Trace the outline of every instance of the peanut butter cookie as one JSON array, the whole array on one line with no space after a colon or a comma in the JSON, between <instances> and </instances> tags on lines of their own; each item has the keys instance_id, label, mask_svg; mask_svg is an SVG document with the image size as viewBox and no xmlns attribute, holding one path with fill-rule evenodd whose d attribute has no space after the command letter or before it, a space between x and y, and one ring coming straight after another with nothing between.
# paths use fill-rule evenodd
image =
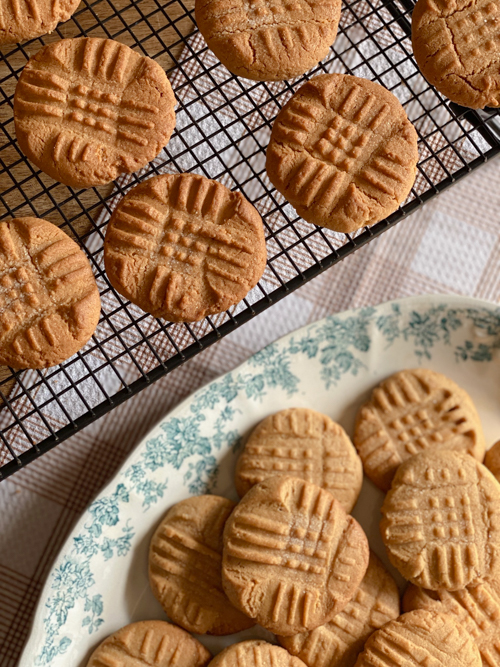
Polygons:
<instances>
[{"instance_id":1,"label":"peanut butter cookie","mask_svg":"<svg viewBox=\"0 0 500 667\"><path fill-rule=\"evenodd\" d=\"M147 312L174 322L184 322L200 320L206 316L224 311L241 300L257 283L265 269L266 253L263 223L256 209L239 192L232 192L222 184L194 174L165 174L147 180L135 187L121 200L113 214L107 229L104 247L105 268L110 281L118 292Z\"/></svg>"},{"instance_id":2,"label":"peanut butter cookie","mask_svg":"<svg viewBox=\"0 0 500 667\"><path fill-rule=\"evenodd\" d=\"M487 578L494 578L500 576L500 486L488 469L470 456L462 452L438 451L420 453L406 461L399 467L382 507L381 534L391 561L404 577L416 585L433 590L443 589L456 591Z\"/></svg>"},{"instance_id":3,"label":"peanut butter cookie","mask_svg":"<svg viewBox=\"0 0 500 667\"><path fill-rule=\"evenodd\" d=\"M262 640L250 640L234 644L225 649L214 658L210 664L210 667L305 667L301 660L291 655L284 649Z\"/></svg>"},{"instance_id":4,"label":"peanut butter cookie","mask_svg":"<svg viewBox=\"0 0 500 667\"><path fill-rule=\"evenodd\" d=\"M41 0L21 2L2 0L0 20L0 45L16 43L35 38L52 32L59 23L66 21L70 18L80 4L80 0Z\"/></svg>"},{"instance_id":5,"label":"peanut butter cookie","mask_svg":"<svg viewBox=\"0 0 500 667\"><path fill-rule=\"evenodd\" d=\"M484 464L492 473L500 483L500 441L498 441L486 452L484 460Z\"/></svg>"},{"instance_id":6,"label":"peanut butter cookie","mask_svg":"<svg viewBox=\"0 0 500 667\"><path fill-rule=\"evenodd\" d=\"M297 91L278 114L274 123L267 152L266 167L269 178L276 188L306 221L341 232L348 233L366 225L372 225L396 210L409 194L415 179L418 156L416 132L397 98L384 87L369 80L342 74L325 74L313 78Z\"/></svg>"},{"instance_id":7,"label":"peanut butter cookie","mask_svg":"<svg viewBox=\"0 0 500 667\"><path fill-rule=\"evenodd\" d=\"M382 490L387 491L399 465L413 455L428 449L447 449L466 452L482 462L484 454L485 444L479 416L469 395L453 381L441 374L427 369L403 370L389 377L373 390L370 400L360 408L357 416L353 441L362 460L365 473Z\"/></svg>"},{"instance_id":8,"label":"peanut butter cookie","mask_svg":"<svg viewBox=\"0 0 500 667\"><path fill-rule=\"evenodd\" d=\"M133 172L143 167L156 156L167 143L175 126L174 95L165 73L158 63L137 53L127 46L114 40L84 37L58 41L42 48L25 66L17 84L14 101L14 116L17 139L23 152L40 169L59 182L77 188L85 188L105 184L117 178L120 174Z\"/></svg>"},{"instance_id":9,"label":"peanut butter cookie","mask_svg":"<svg viewBox=\"0 0 500 667\"><path fill-rule=\"evenodd\" d=\"M361 490L363 474L361 461L352 443L342 427L326 416L308 408L291 408L269 416L260 423L251 434L238 461L235 477L235 485L240 498L254 485L269 477L278 475L299 477L315 484L329 491L341 504L347 513L352 510Z\"/></svg>"},{"instance_id":10,"label":"peanut butter cookie","mask_svg":"<svg viewBox=\"0 0 500 667\"><path fill-rule=\"evenodd\" d=\"M313 484L298 478L272 477L251 488L237 506L227 521L224 533L223 568L223 584L225 592L234 605L269 630L283 636L311 630L328 621L343 609L354 596L367 569L369 556L368 541L360 525L348 515L330 493Z\"/></svg>"},{"instance_id":11,"label":"peanut butter cookie","mask_svg":"<svg viewBox=\"0 0 500 667\"><path fill-rule=\"evenodd\" d=\"M187 630L201 634L225 635L238 632L254 625L253 621L232 606L223 591L221 578L222 538L224 525L235 504L226 498L209 495L188 498L176 504L168 511L155 532L151 541L149 559L149 579L155 597L159 600L170 619Z\"/></svg>"}]
</instances>

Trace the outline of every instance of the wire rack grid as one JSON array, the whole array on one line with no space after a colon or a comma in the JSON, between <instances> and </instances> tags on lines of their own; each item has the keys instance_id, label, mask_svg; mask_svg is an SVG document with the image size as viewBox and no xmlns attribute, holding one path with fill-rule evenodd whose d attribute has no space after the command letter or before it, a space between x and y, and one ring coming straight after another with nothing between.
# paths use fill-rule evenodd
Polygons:
<instances>
[{"instance_id":1,"label":"wire rack grid","mask_svg":"<svg viewBox=\"0 0 500 667\"><path fill-rule=\"evenodd\" d=\"M257 83L232 76L209 51L195 27L193 7L182 0L84 0L72 18L52 34L15 47L4 47L0 60L0 220L29 215L44 218L62 227L82 245L91 261L101 293L102 316L94 337L80 352L65 363L43 372L5 370L0 380L0 479L4 478L127 399L407 216L429 199L498 153L500 142L494 113L482 114L447 103L421 76L412 56L410 33L412 0L345 0L338 37L327 58L304 77L289 82ZM32 166L20 152L15 139L12 115L14 88L26 61L44 44L63 38L86 35L114 38L157 60L167 71L178 102L176 130L168 146L147 168L108 187L77 190L56 183ZM140 180L161 172L195 171L241 191L260 211L265 225L268 261L264 276L247 298L232 310L194 324L174 324L155 319L124 300L111 288L104 271L102 249L106 223L118 199ZM272 187L265 173L265 153L274 117L295 90L311 75L336 71L369 78L383 84L400 99L418 132L420 160L415 185L406 203L386 220L350 236L306 224Z\"/></svg>"}]
</instances>

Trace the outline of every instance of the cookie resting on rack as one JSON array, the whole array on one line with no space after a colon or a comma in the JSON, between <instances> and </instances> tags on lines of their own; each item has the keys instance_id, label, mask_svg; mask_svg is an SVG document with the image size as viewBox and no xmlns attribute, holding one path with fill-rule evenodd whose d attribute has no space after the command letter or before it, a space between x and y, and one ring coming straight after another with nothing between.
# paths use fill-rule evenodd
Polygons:
<instances>
[{"instance_id":1,"label":"cookie resting on rack","mask_svg":"<svg viewBox=\"0 0 500 667\"><path fill-rule=\"evenodd\" d=\"M368 638L373 632L400 615L400 604L399 593L396 583L375 554L371 552L368 568L359 588L354 597L342 611L330 621L308 633L300 633L290 637L278 637L279 642L292 654L297 656L309 667L353 667Z\"/></svg>"},{"instance_id":2,"label":"cookie resting on rack","mask_svg":"<svg viewBox=\"0 0 500 667\"><path fill-rule=\"evenodd\" d=\"M403 611L409 611L419 609L423 609L452 615L457 621L472 637L479 649L483 662L484 667L500 667L500 581L494 580L481 582L476 585L471 585L457 591L451 592L443 590L435 591L426 590L410 584L403 598Z\"/></svg>"},{"instance_id":3,"label":"cookie resting on rack","mask_svg":"<svg viewBox=\"0 0 500 667\"><path fill-rule=\"evenodd\" d=\"M225 522L236 504L225 498L213 495L202 495L188 498L176 504L166 513L152 537L149 554L149 580L153 592L170 619L188 631L200 634L225 635L236 633L253 626L254 622L232 606L223 590L221 570L223 543L222 539Z\"/></svg>"},{"instance_id":4,"label":"cookie resting on rack","mask_svg":"<svg viewBox=\"0 0 500 667\"><path fill-rule=\"evenodd\" d=\"M100 312L100 300L98 288L89 262L84 252L66 233L48 221L35 218L21 218L0 223L0 364L18 368L45 368L59 364L77 352L91 337L98 323Z\"/></svg>"},{"instance_id":5,"label":"cookie resting on rack","mask_svg":"<svg viewBox=\"0 0 500 667\"><path fill-rule=\"evenodd\" d=\"M382 381L372 392L370 399L359 409L356 419L353 441L363 462L364 472L382 491L387 491L399 465L412 456L428 449L447 449L466 452L481 462L484 456L485 444L479 415L468 393L446 376L431 370L420 368L400 371Z\"/></svg>"},{"instance_id":6,"label":"cookie resting on rack","mask_svg":"<svg viewBox=\"0 0 500 667\"><path fill-rule=\"evenodd\" d=\"M252 486L271 476L295 476L316 484L330 492L349 514L352 510L360 493L363 479L363 474L361 461L352 443L343 428L327 416L308 408L290 408L268 416L252 431L238 460L235 476L235 485L238 493L242 498Z\"/></svg>"},{"instance_id":7,"label":"cookie resting on rack","mask_svg":"<svg viewBox=\"0 0 500 667\"><path fill-rule=\"evenodd\" d=\"M354 667L412 667L418 665L424 667L482 667L481 658L477 647L468 633L452 616L429 611L419 610L401 615L398 619L391 621L371 635Z\"/></svg>"},{"instance_id":8,"label":"cookie resting on rack","mask_svg":"<svg viewBox=\"0 0 500 667\"><path fill-rule=\"evenodd\" d=\"M341 0L256 0L250 3L243 0L195 0L196 22L209 47L225 66L236 75L258 81L287 80L303 74L326 57L336 38L341 9Z\"/></svg>"},{"instance_id":9,"label":"cookie resting on rack","mask_svg":"<svg viewBox=\"0 0 500 667\"><path fill-rule=\"evenodd\" d=\"M104 258L107 275L114 288L125 297L148 313L175 322L188 322L200 320L206 316L222 312L240 301L255 286L262 275L266 264L266 249L262 219L257 211L240 193L231 191L220 183L195 174L165 174L147 180L134 187L119 203L109 222L104 243Z\"/></svg>"},{"instance_id":10,"label":"cookie resting on rack","mask_svg":"<svg viewBox=\"0 0 500 667\"><path fill-rule=\"evenodd\" d=\"M42 0L19 2L12 0L2 0L0 19L0 45L17 43L51 33L59 23L66 21L71 17L78 7L80 0Z\"/></svg>"},{"instance_id":11,"label":"cookie resting on rack","mask_svg":"<svg viewBox=\"0 0 500 667\"><path fill-rule=\"evenodd\" d=\"M278 114L274 123L267 152L266 165L267 174L272 183L305 221L340 232L349 233L367 225L372 225L392 214L408 196L415 181L418 156L417 135L398 99L384 87L369 80L342 74L324 74L311 79L297 91Z\"/></svg>"},{"instance_id":12,"label":"cookie resting on rack","mask_svg":"<svg viewBox=\"0 0 500 667\"><path fill-rule=\"evenodd\" d=\"M196 639L187 632L167 622L154 620L148 620L130 624L117 631L102 641L93 652L86 667L135 667L142 667L149 665L156 667L207 667L211 658L209 651Z\"/></svg>"},{"instance_id":13,"label":"cookie resting on rack","mask_svg":"<svg viewBox=\"0 0 500 667\"><path fill-rule=\"evenodd\" d=\"M412 39L414 56L421 71L427 80L452 101L463 106L474 108L495 107L500 106L500 70L499 66L500 44L500 3L496 0L418 0L412 12Z\"/></svg>"},{"instance_id":14,"label":"cookie resting on rack","mask_svg":"<svg viewBox=\"0 0 500 667\"><path fill-rule=\"evenodd\" d=\"M381 533L390 561L406 579L418 586L432 590L456 591L488 579L500 577L500 486L488 469L468 454L438 449L418 454L405 461L398 469L382 507Z\"/></svg>"},{"instance_id":15,"label":"cookie resting on rack","mask_svg":"<svg viewBox=\"0 0 500 667\"><path fill-rule=\"evenodd\" d=\"M346 606L355 595L367 569L369 557L368 541L361 527L342 507L329 492L299 478L287 477L271 477L250 489L233 511L225 525L222 573L224 590L233 604L265 628L282 636L290 636L300 632L310 631L330 620Z\"/></svg>"},{"instance_id":16,"label":"cookie resting on rack","mask_svg":"<svg viewBox=\"0 0 500 667\"><path fill-rule=\"evenodd\" d=\"M158 63L137 53L127 46L114 40L98 38L77 38L58 41L42 48L24 67L16 88L14 100L14 117L17 140L22 151L37 167L59 182L77 188L85 188L109 183L123 173L131 173L143 167L158 154L167 143L175 126L174 95L166 75Z\"/></svg>"}]
</instances>

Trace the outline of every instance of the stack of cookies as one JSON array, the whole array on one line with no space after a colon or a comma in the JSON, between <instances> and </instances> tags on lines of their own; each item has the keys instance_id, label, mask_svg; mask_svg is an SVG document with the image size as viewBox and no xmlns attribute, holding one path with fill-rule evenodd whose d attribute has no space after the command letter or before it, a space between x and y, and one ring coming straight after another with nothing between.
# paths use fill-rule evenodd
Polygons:
<instances>
[{"instance_id":1,"label":"stack of cookies","mask_svg":"<svg viewBox=\"0 0 500 667\"><path fill-rule=\"evenodd\" d=\"M235 643L209 662L212 667L435 667L500 667L500 484L482 462L485 448L479 416L468 394L447 377L428 369L401 371L382 382L358 412L353 443L340 425L310 408L289 408L267 417L250 433L237 464L234 480L240 503L209 495L188 498L171 507L158 526L150 542L149 575L151 589L170 619L182 629L157 620L129 625L104 641L93 654L87 667L153 664L159 667L203 667L211 659L207 651L187 632L225 636L259 625L275 634L280 646L257 639ZM381 533L390 561L409 582L401 613L398 585L371 549L363 529L351 515L363 483L363 470L386 494L382 509ZM487 455L487 464L498 471L499 443Z\"/></svg>"}]
</instances>

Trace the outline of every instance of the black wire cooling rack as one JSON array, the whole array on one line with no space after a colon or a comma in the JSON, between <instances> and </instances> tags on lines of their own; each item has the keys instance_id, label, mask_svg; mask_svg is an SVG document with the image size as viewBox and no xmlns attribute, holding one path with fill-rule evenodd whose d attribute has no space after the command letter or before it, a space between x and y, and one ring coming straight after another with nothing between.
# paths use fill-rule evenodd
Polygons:
<instances>
[{"instance_id":1,"label":"black wire cooling rack","mask_svg":"<svg viewBox=\"0 0 500 667\"><path fill-rule=\"evenodd\" d=\"M404 218L425 202L499 152L500 140L494 112L484 114L451 105L426 83L414 63L410 38L412 0L347 0L343 8L339 35L327 58L305 77L292 82L256 83L234 77L212 56L195 27L193 7L182 0L84 0L72 19L49 35L22 45L4 48L0 61L0 123L2 134L0 149L0 219L34 215L58 224L81 243L90 258L101 291L102 315L96 334L83 350L62 365L45 371L6 371L0 385L0 478L4 478L187 360ZM15 85L25 63L42 45L64 37L85 35L115 38L157 60L167 71L178 101L176 131L164 153L139 174L112 187L77 191L56 183L34 168L22 155L15 140L12 112ZM267 270L258 286L234 310L195 324L174 324L152 318L124 300L112 290L103 269L102 245L105 226L113 206L126 190L141 179L163 171L196 171L242 191L262 213L266 231L268 256ZM416 183L406 203L388 219L349 237L304 223L272 187L264 170L265 154L273 119L292 93L307 78L323 71L346 72L378 81L399 97L419 134L420 159Z\"/></svg>"}]
</instances>

